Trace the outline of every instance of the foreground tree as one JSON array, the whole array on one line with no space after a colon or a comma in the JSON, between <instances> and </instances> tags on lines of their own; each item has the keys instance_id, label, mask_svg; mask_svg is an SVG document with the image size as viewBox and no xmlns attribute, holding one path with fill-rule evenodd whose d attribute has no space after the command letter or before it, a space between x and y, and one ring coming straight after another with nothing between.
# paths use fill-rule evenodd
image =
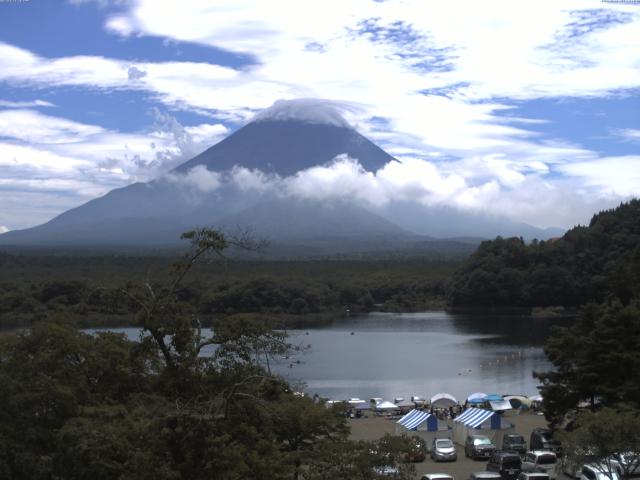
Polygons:
<instances>
[{"instance_id":1,"label":"foreground tree","mask_svg":"<svg viewBox=\"0 0 640 480\"><path fill-rule=\"evenodd\" d=\"M640 408L640 321L640 310L635 302L625 306L615 300L609 304L591 305L585 308L581 316L571 327L557 329L550 338L545 348L546 354L555 367L554 371L535 374L542 382L541 394L543 395L545 415L552 425L559 425L564 422L566 414L575 411L579 403L586 401L594 410L597 405L604 406L625 403L634 408Z\"/></svg>"},{"instance_id":2,"label":"foreground tree","mask_svg":"<svg viewBox=\"0 0 640 480\"><path fill-rule=\"evenodd\" d=\"M614 408L606 407L596 412L586 410L581 412L576 418L574 428L568 432L559 432L559 437L563 443L566 460L570 465L579 466L585 464L591 464L611 478L613 478L612 472L616 473L625 478L630 477L631 473L640 472L640 411L623 406Z\"/></svg>"},{"instance_id":3,"label":"foreground tree","mask_svg":"<svg viewBox=\"0 0 640 480\"><path fill-rule=\"evenodd\" d=\"M342 456L331 457L337 450L358 453L350 456L347 465L365 463L363 478L374 478L380 461L396 463L398 447L392 443L363 447L347 441L348 429L343 411L294 395L290 386L272 371L273 362L300 349L288 342L285 333L272 330L268 320L240 314L215 322L213 330L206 335L193 308L181 299L181 285L193 266L210 255L220 256L229 245L247 246L246 240L230 240L217 232L203 228L183 235L193 246L184 259L175 266L173 278L167 283L148 281L142 286L127 286L123 291L130 304L138 306L137 321L142 331L139 341L130 341L123 335L112 333L87 334L77 330L66 317L38 323L24 333L0 338L0 479L134 479L175 480L184 478L233 480L248 479L272 480L308 478L329 478L322 473L341 469Z\"/></svg>"}]
</instances>

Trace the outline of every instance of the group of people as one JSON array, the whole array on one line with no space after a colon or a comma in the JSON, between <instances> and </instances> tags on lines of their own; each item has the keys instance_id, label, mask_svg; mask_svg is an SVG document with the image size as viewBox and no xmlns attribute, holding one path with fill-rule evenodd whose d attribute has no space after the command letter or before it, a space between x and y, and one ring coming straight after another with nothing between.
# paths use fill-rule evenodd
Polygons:
<instances>
[{"instance_id":1,"label":"group of people","mask_svg":"<svg viewBox=\"0 0 640 480\"><path fill-rule=\"evenodd\" d=\"M430 411L431 414L436 416L438 419L442 420L453 419L457 417L463 411L463 407L458 404L454 406L450 406L446 408L435 407L431 406Z\"/></svg>"}]
</instances>

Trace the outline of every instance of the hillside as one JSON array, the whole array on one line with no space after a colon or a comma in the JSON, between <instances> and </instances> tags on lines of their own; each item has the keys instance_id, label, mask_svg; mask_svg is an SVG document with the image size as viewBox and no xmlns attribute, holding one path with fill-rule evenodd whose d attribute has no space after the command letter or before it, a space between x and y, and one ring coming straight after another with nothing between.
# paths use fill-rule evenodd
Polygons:
<instances>
[{"instance_id":1,"label":"hillside","mask_svg":"<svg viewBox=\"0 0 640 480\"><path fill-rule=\"evenodd\" d=\"M448 292L449 303L455 307L513 307L557 306L574 307L590 302L599 302L612 295L627 303L640 293L640 200L636 199L595 215L588 226L578 226L570 230L561 238L527 244L520 238L497 238L492 241L483 242L455 273Z\"/></svg>"}]
</instances>

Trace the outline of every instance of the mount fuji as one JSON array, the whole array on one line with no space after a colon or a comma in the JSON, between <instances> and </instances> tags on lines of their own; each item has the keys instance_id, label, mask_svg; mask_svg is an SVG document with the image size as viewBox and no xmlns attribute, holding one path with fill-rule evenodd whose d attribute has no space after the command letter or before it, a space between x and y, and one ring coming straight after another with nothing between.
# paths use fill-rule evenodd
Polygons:
<instances>
[{"instance_id":1,"label":"mount fuji","mask_svg":"<svg viewBox=\"0 0 640 480\"><path fill-rule=\"evenodd\" d=\"M210 226L230 232L236 229L246 229L280 247L288 245L315 253L402 248L429 239L424 236L491 237L499 234L546 238L557 233L505 220L478 219L455 209L441 211L419 209L409 216L410 208L373 209L351 200L347 195L337 195L332 198L310 195L297 196L279 189L290 179L301 180L300 172L311 172L340 158L356 159L360 173L374 172L397 160L359 133L345 121L338 106L316 100L278 101L231 135L163 176L146 183L136 183L117 189L57 216L45 224L0 235L0 245L63 247L157 247L178 245L180 233L198 226Z\"/></svg>"}]
</instances>

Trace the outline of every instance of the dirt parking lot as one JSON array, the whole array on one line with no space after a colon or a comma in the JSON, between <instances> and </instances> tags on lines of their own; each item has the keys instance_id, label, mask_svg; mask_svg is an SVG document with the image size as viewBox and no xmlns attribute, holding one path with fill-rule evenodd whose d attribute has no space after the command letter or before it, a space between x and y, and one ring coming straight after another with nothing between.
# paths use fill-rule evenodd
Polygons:
<instances>
[{"instance_id":1,"label":"dirt parking lot","mask_svg":"<svg viewBox=\"0 0 640 480\"><path fill-rule=\"evenodd\" d=\"M486 470L486 460L472 460L465 457L463 447L457 445L458 459L454 462L434 462L429 456L425 461L415 464L418 475L415 477L419 480L424 473L446 473L454 476L455 480L467 480L472 472L482 471ZM380 438L386 433L395 434L395 420L390 420L380 417L369 416L369 418L353 419L349 420L351 427L351 438L355 440L374 440ZM509 421L514 424L516 433L523 435L528 443L532 429L536 427L546 427L547 423L543 416L529 413L524 413L519 415L509 416ZM569 480L568 477L561 476L559 480Z\"/></svg>"}]
</instances>

